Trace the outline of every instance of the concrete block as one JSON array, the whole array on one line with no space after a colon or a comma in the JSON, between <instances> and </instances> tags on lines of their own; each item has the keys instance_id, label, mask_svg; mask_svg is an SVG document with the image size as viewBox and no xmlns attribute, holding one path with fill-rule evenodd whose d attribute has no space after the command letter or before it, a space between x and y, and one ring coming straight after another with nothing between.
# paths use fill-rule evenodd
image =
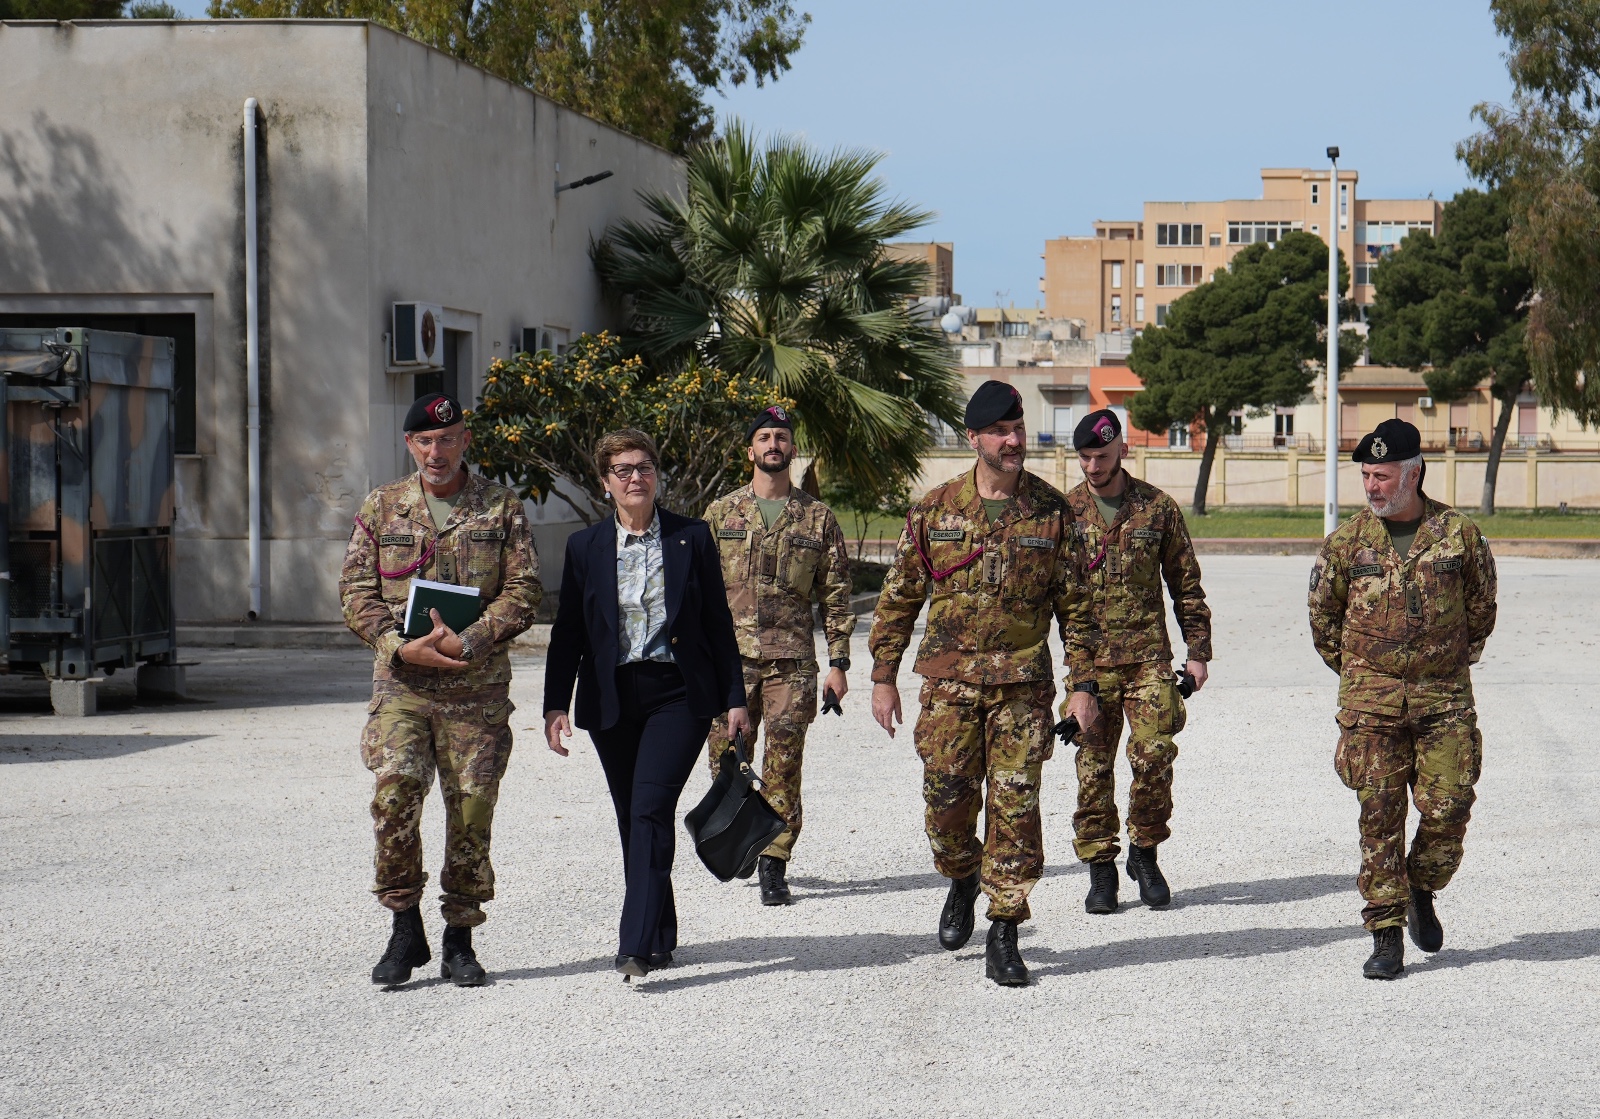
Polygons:
<instances>
[{"instance_id":1,"label":"concrete block","mask_svg":"<svg viewBox=\"0 0 1600 1119\"><path fill-rule=\"evenodd\" d=\"M50 684L51 702L55 715L65 717L83 717L97 714L97 680L67 680L51 679Z\"/></svg>"},{"instance_id":2,"label":"concrete block","mask_svg":"<svg viewBox=\"0 0 1600 1119\"><path fill-rule=\"evenodd\" d=\"M143 664L137 668L136 681L137 695L142 698L186 698L186 669L183 665Z\"/></svg>"}]
</instances>

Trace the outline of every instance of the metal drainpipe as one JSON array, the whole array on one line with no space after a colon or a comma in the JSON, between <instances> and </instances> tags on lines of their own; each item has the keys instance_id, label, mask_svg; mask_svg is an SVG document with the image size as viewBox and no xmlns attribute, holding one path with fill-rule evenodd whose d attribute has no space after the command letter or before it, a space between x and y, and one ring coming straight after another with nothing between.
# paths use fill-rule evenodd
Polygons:
<instances>
[{"instance_id":1,"label":"metal drainpipe","mask_svg":"<svg viewBox=\"0 0 1600 1119\"><path fill-rule=\"evenodd\" d=\"M245 198L245 288L247 347L247 411L249 536L248 541L250 606L248 616L252 621L259 617L261 608L260 382L259 355L257 217L257 148L256 129L257 99L251 97L245 101L243 113Z\"/></svg>"}]
</instances>

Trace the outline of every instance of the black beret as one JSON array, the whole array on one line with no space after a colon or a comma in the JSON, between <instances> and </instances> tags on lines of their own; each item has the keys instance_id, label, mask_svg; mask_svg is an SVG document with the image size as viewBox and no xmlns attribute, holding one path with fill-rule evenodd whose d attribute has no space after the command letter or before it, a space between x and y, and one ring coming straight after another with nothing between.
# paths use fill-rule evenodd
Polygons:
<instances>
[{"instance_id":1,"label":"black beret","mask_svg":"<svg viewBox=\"0 0 1600 1119\"><path fill-rule=\"evenodd\" d=\"M792 418L785 408L780 405L774 405L760 412L751 423L747 429L745 438L747 442L752 438L756 432L764 428L773 427L793 430Z\"/></svg>"},{"instance_id":2,"label":"black beret","mask_svg":"<svg viewBox=\"0 0 1600 1119\"><path fill-rule=\"evenodd\" d=\"M968 402L965 413L965 425L968 430L979 431L997 422L1021 419L1023 415L1021 396L1013 386L999 380L988 380L979 387Z\"/></svg>"},{"instance_id":3,"label":"black beret","mask_svg":"<svg viewBox=\"0 0 1600 1119\"><path fill-rule=\"evenodd\" d=\"M1352 462L1370 464L1398 462L1415 457L1421 453L1421 442L1419 430L1411 423L1398 419L1389 419L1379 424L1373 432L1363 437L1352 454Z\"/></svg>"},{"instance_id":4,"label":"black beret","mask_svg":"<svg viewBox=\"0 0 1600 1119\"><path fill-rule=\"evenodd\" d=\"M462 421L462 410L458 401L443 393L429 393L412 402L404 420L403 431L409 433L441 429L452 426Z\"/></svg>"},{"instance_id":5,"label":"black beret","mask_svg":"<svg viewBox=\"0 0 1600 1119\"><path fill-rule=\"evenodd\" d=\"M1113 442L1122 432L1121 424L1114 412L1107 409L1099 409L1089 414L1076 426L1073 437L1074 450L1092 450L1101 448Z\"/></svg>"}]
</instances>

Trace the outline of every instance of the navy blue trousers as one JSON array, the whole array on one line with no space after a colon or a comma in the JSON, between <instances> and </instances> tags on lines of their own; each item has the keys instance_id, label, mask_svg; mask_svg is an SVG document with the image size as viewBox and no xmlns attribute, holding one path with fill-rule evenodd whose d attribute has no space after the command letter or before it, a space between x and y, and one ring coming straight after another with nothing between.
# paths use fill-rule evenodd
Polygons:
<instances>
[{"instance_id":1,"label":"navy blue trousers","mask_svg":"<svg viewBox=\"0 0 1600 1119\"><path fill-rule=\"evenodd\" d=\"M674 663L644 662L619 666L616 671L621 718L613 728L591 732L614 805L622 847L626 888L620 923L619 953L642 957L676 949L677 921L671 878L675 849L675 828L678 802L710 730L711 720L690 713L682 674Z\"/></svg>"}]
</instances>

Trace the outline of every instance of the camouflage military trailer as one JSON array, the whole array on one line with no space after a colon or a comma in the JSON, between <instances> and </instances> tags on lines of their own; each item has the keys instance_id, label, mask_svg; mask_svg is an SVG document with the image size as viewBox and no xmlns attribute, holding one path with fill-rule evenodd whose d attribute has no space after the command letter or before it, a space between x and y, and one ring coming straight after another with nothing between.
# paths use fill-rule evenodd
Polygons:
<instances>
[{"instance_id":1,"label":"camouflage military trailer","mask_svg":"<svg viewBox=\"0 0 1600 1119\"><path fill-rule=\"evenodd\" d=\"M50 681L52 701L58 714L93 714L97 676L137 666L141 693L182 694L182 671L177 662L173 559L174 481L172 404L175 372L173 340L76 328L0 329L0 386L5 412L0 451L0 668L7 672L39 674Z\"/></svg>"}]
</instances>

